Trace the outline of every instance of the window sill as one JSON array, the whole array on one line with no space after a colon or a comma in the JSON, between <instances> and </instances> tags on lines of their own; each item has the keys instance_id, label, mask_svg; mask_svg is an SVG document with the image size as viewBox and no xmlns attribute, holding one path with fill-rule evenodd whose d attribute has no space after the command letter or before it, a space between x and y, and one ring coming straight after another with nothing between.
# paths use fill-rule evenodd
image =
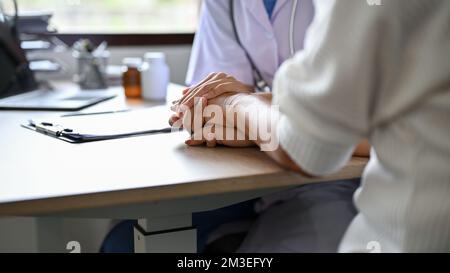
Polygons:
<instances>
[{"instance_id":1,"label":"window sill","mask_svg":"<svg viewBox=\"0 0 450 273\"><path fill-rule=\"evenodd\" d=\"M195 33L170 33L138 34L91 34L87 33L85 34L81 33L71 34L73 33L67 34L56 33L54 34L47 34L47 35L56 37L61 40L68 45L72 45L76 41L81 38L85 38L91 40L94 44L98 44L103 41L107 41L109 46L136 46L159 45L175 45L192 44L194 37Z\"/></svg>"}]
</instances>

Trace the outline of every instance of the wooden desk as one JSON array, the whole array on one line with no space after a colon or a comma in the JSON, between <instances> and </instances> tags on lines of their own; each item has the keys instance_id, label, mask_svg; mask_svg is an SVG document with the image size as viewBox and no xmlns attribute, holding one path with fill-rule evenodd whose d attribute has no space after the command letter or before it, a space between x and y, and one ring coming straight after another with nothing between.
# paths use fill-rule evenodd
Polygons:
<instances>
[{"instance_id":1,"label":"wooden desk","mask_svg":"<svg viewBox=\"0 0 450 273\"><path fill-rule=\"evenodd\" d=\"M145 136L81 144L72 144L48 137L20 127L20 123L31 117L57 114L56 113L28 111L0 111L0 216L41 216L64 217L86 217L128 219L153 219L140 222L148 232L181 227L190 224L190 216L192 212L212 209L260 196L306 183L360 177L367 160L363 158L353 158L345 168L333 176L321 178L309 179L282 169L256 148L232 148L220 147L213 149L202 147L188 147L183 143L187 136L184 132ZM84 110L89 112L153 106L158 103L147 103L137 100L125 100L122 95L112 100ZM171 84L168 102L179 93L182 87ZM168 120L165 111L155 110L155 114L147 118ZM165 248L159 248L160 251L170 251ZM186 219L181 223L178 219Z\"/></svg>"}]
</instances>

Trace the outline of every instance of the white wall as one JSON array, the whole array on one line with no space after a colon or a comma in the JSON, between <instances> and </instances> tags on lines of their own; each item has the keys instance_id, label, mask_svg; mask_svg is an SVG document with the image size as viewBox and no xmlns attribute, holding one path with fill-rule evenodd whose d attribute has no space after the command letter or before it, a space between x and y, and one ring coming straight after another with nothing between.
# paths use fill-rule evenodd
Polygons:
<instances>
[{"instance_id":1,"label":"white wall","mask_svg":"<svg viewBox=\"0 0 450 273\"><path fill-rule=\"evenodd\" d=\"M99 251L102 242L107 233L113 225L113 221L106 219L87 219L65 218L61 221L56 222L50 229L44 230L39 230L38 221L55 221L52 219L41 218L40 220L30 217L10 217L6 218L0 218L0 253L32 253L39 252L40 248L48 251L65 252L70 252L66 248L68 242L73 241L79 242L83 253L95 253ZM54 239L46 240L50 235ZM40 238L37 234L41 234ZM40 242L39 239L44 240Z\"/></svg>"}]
</instances>

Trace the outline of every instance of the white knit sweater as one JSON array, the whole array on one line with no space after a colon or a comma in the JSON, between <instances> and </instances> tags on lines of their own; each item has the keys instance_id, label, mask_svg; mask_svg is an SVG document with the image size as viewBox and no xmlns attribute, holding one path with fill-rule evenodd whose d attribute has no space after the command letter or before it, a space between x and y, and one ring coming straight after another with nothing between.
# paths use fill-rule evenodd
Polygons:
<instances>
[{"instance_id":1,"label":"white knit sweater","mask_svg":"<svg viewBox=\"0 0 450 273\"><path fill-rule=\"evenodd\" d=\"M283 65L277 74L274 87L274 103L279 104L282 116L278 129L281 145L302 168L311 174L322 175L334 172L344 166L349 159L356 144L363 138L368 138L373 147L370 162L363 173L363 184L354 196L359 213L348 229L340 247L340 251L367 251L375 243L382 252L419 252L450 251L450 0L381 0L381 6L371 6L364 0L316 0L316 16L306 36L305 49Z\"/></svg>"}]
</instances>

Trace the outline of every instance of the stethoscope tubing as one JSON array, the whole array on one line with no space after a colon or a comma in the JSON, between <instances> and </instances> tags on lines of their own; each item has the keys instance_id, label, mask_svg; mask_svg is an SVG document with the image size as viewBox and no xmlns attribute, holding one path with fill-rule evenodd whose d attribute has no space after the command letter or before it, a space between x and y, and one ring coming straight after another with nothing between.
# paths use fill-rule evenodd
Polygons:
<instances>
[{"instance_id":1,"label":"stethoscope tubing","mask_svg":"<svg viewBox=\"0 0 450 273\"><path fill-rule=\"evenodd\" d=\"M235 18L234 4L234 0L230 0L230 5L229 3L230 11L230 16L232 27L236 40L240 47L244 50L245 54L251 65L253 74L255 87L257 88L257 91L270 91L270 87L264 79L260 71L256 65L254 61L250 55L244 47L241 41L237 28ZM295 19L297 11L298 5L298 0L293 0L292 10L290 18L289 29L289 40L290 54L292 57L295 53L294 36L294 31Z\"/></svg>"}]
</instances>

